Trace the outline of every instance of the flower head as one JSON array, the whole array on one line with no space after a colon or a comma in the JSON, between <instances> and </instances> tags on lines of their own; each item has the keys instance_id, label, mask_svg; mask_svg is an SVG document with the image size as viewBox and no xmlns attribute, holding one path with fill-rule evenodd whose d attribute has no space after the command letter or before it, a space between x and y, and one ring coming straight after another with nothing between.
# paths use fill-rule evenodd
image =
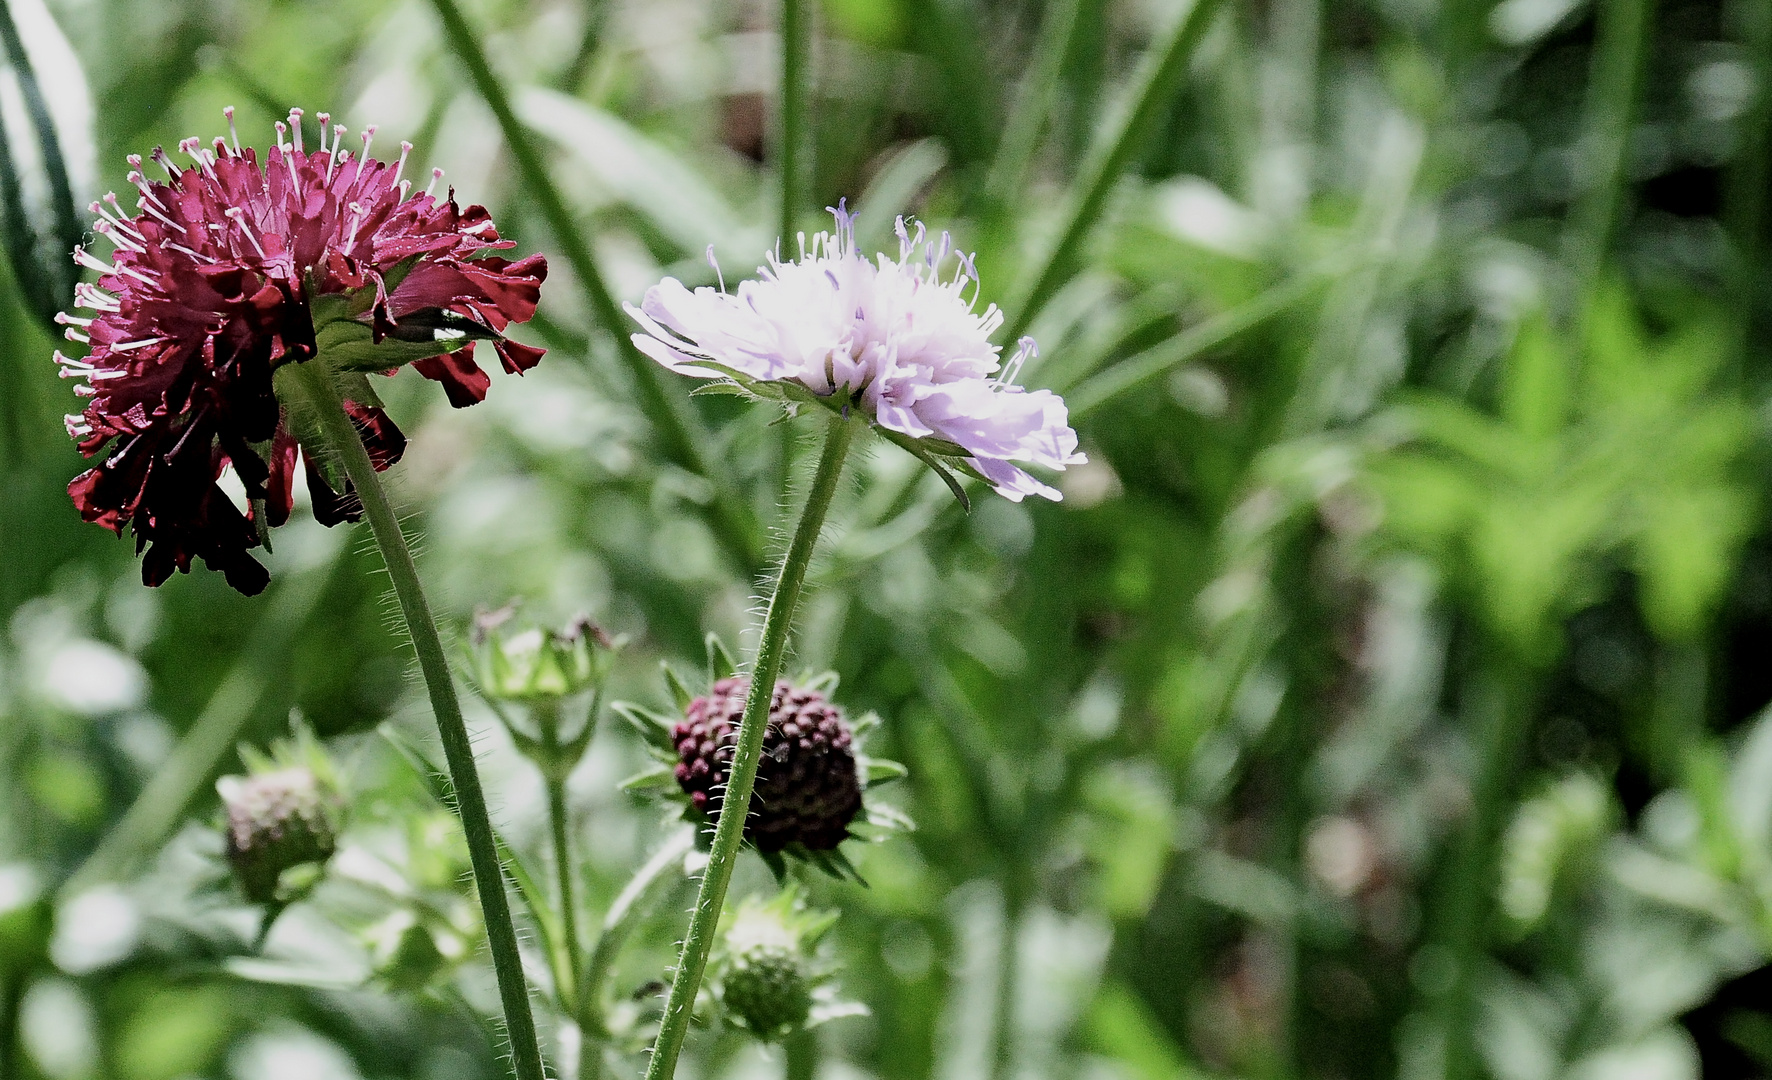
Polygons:
<instances>
[{"instance_id":1,"label":"flower head","mask_svg":"<svg viewBox=\"0 0 1772 1080\"><path fill-rule=\"evenodd\" d=\"M342 376L346 403L378 470L397 462L406 442L361 376L410 364L441 384L457 408L483 400L490 381L472 359L475 340L491 340L507 372L520 373L537 364L542 352L503 338L505 327L533 315L547 264L539 254L514 262L489 254L514 244L499 237L485 209L434 194L441 169L417 195L403 176L411 145L391 165L368 156L374 128L365 129L357 155L344 147L345 128L320 113L321 143L314 153L303 150L300 109L277 125L277 145L263 161L234 137L179 144L192 165L181 168L160 148L151 155L168 180L145 179L140 156L129 158L139 213L132 218L112 193L90 207L99 217L92 227L115 247L109 263L78 247L74 258L100 276L77 289L77 301L92 317L60 316L70 339L90 347L84 360L56 355L66 377L80 378L87 408L66 423L85 456L108 455L68 487L82 517L118 532L133 527L147 585L157 585L199 556L241 592L258 593L269 577L249 551L290 514L295 467L304 458L316 517L328 525L358 516L347 480L323 464L278 399L273 375L282 365L322 359ZM245 489L250 507L238 509L216 482L230 466Z\"/></svg>"},{"instance_id":2,"label":"flower head","mask_svg":"<svg viewBox=\"0 0 1772 1080\"><path fill-rule=\"evenodd\" d=\"M884 434L928 463L956 488L948 468L978 476L1014 502L1032 493L1057 501L1060 493L1024 472L1021 463L1059 470L1084 461L1063 400L1048 390L1027 391L1013 382L1024 360L1037 352L1032 338L1024 338L1006 365L989 337L1004 320L994 303L977 312L977 275L970 256L952 250L948 235L932 242L919 222L913 237L902 218L898 220L899 259L880 254L871 262L855 251L854 217L838 206L835 233L819 233L797 260L786 263L771 253L757 280L741 282L732 293L706 286L692 292L672 277L649 289L640 308L626 309L647 331L633 336L637 347L671 370L692 376L723 378L759 396L862 410Z\"/></svg>"},{"instance_id":3,"label":"flower head","mask_svg":"<svg viewBox=\"0 0 1772 1080\"><path fill-rule=\"evenodd\" d=\"M900 811L873 798L873 789L906 775L903 764L867 755L861 744L881 720L871 712L851 721L832 699L838 680L834 671L776 682L743 837L780 878L786 874L785 856L806 862L834 876L861 879L840 848L849 839L879 840L912 824ZM749 676L737 674L730 654L716 636L709 635L706 690L698 695L669 665L664 670L676 706L672 713L655 712L626 701L611 706L641 734L658 764L624 782L624 789L651 791L682 806L685 817L713 825L719 820L750 684ZM697 831L702 841L711 838L712 828Z\"/></svg>"}]
</instances>

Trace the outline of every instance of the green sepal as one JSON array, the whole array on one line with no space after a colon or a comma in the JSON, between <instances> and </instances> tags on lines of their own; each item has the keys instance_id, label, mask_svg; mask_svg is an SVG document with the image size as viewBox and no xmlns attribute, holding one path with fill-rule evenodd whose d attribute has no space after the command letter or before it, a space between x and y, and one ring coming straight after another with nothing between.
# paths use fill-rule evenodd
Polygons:
<instances>
[{"instance_id":1,"label":"green sepal","mask_svg":"<svg viewBox=\"0 0 1772 1080\"><path fill-rule=\"evenodd\" d=\"M907 451L931 469L947 486L966 512L971 510L970 500L963 487L949 467L977 473L958 459L951 459L945 463L937 458L929 443L950 446L954 444L945 444L938 440L914 439L901 433L880 428L881 433L890 441Z\"/></svg>"},{"instance_id":2,"label":"green sepal","mask_svg":"<svg viewBox=\"0 0 1772 1080\"><path fill-rule=\"evenodd\" d=\"M671 789L677 786L673 767L662 762L622 780L617 787L624 792L642 792Z\"/></svg>"},{"instance_id":3,"label":"green sepal","mask_svg":"<svg viewBox=\"0 0 1772 1080\"><path fill-rule=\"evenodd\" d=\"M710 631L705 637L705 646L707 657L709 685L734 674L739 666L724 643L716 633Z\"/></svg>"},{"instance_id":4,"label":"green sepal","mask_svg":"<svg viewBox=\"0 0 1772 1080\"><path fill-rule=\"evenodd\" d=\"M667 663L662 663L661 667L666 681L674 702L680 713L686 712L696 695L678 673Z\"/></svg>"},{"instance_id":5,"label":"green sepal","mask_svg":"<svg viewBox=\"0 0 1772 1080\"><path fill-rule=\"evenodd\" d=\"M882 835L872 839L883 839L884 835L899 832L915 832L916 828L914 821L903 810L891 805L878 804L864 807L861 815L857 820L867 826L880 831Z\"/></svg>"},{"instance_id":6,"label":"green sepal","mask_svg":"<svg viewBox=\"0 0 1772 1080\"><path fill-rule=\"evenodd\" d=\"M870 757L859 753L855 758L864 791L908 776L908 769L904 764L891 760Z\"/></svg>"},{"instance_id":7,"label":"green sepal","mask_svg":"<svg viewBox=\"0 0 1772 1080\"><path fill-rule=\"evenodd\" d=\"M854 721L850 724L852 737L858 741L862 740L874 730L879 727L882 722L877 712L871 710Z\"/></svg>"},{"instance_id":8,"label":"green sepal","mask_svg":"<svg viewBox=\"0 0 1772 1080\"><path fill-rule=\"evenodd\" d=\"M284 414L291 431L310 461L314 463L327 484L334 492L342 495L350 486L343 464L331 450L318 416L298 389L281 386L283 380L296 377L292 371L297 363L317 363L317 360L285 362L273 371L273 389L284 408Z\"/></svg>"},{"instance_id":9,"label":"green sepal","mask_svg":"<svg viewBox=\"0 0 1772 1080\"><path fill-rule=\"evenodd\" d=\"M641 736L649 746L670 754L675 760L675 745L672 739L672 730L678 720L656 713L632 702L616 702L611 704L610 709L630 724Z\"/></svg>"}]
</instances>

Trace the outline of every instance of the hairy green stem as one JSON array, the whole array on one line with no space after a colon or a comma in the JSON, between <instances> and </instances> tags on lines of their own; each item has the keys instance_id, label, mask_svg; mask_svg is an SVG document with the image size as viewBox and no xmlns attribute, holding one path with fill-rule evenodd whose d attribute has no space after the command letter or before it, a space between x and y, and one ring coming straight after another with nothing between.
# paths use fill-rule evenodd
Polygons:
<instances>
[{"instance_id":1,"label":"hairy green stem","mask_svg":"<svg viewBox=\"0 0 1772 1080\"><path fill-rule=\"evenodd\" d=\"M495 116L523 183L526 195L535 200L579 282L595 318L614 337L617 353L627 368L643 415L652 427L664 454L675 464L708 480L715 491L708 508L715 530L729 556L747 575L762 563L761 538L753 515L731 492L707 460L702 449L711 442L686 404L668 390L662 369L632 345L629 322L604 279L591 250L528 131L519 121L507 94L455 0L431 0L441 19L448 44L468 71L477 90Z\"/></svg>"},{"instance_id":2,"label":"hairy green stem","mask_svg":"<svg viewBox=\"0 0 1772 1080\"><path fill-rule=\"evenodd\" d=\"M674 1074L717 927L739 850L760 759L775 683L785 655L791 624L823 523L836 493L841 472L859 420L843 415L831 417L813 484L783 562L767 611L727 784L707 866L666 1003L662 1023L646 1073L646 1080L669 1080Z\"/></svg>"},{"instance_id":3,"label":"hairy green stem","mask_svg":"<svg viewBox=\"0 0 1772 1080\"><path fill-rule=\"evenodd\" d=\"M357 494L385 564L425 682L438 727L469 852L497 978L514 1069L519 1080L546 1080L495 836L477 770L473 748L451 676L449 663L398 519L330 372L317 360L289 366L289 375L316 419L332 454L341 462Z\"/></svg>"},{"instance_id":4,"label":"hairy green stem","mask_svg":"<svg viewBox=\"0 0 1772 1080\"><path fill-rule=\"evenodd\" d=\"M795 235L809 198L813 152L810 118L811 110L810 77L812 42L809 0L782 0L781 41L782 45L780 159L781 202L779 235L785 240Z\"/></svg>"},{"instance_id":5,"label":"hairy green stem","mask_svg":"<svg viewBox=\"0 0 1772 1080\"><path fill-rule=\"evenodd\" d=\"M1166 36L1149 51L1133 78L1132 99L1117 128L1103 139L1079 176L1072 201L1057 238L1030 279L1024 294L1011 305L1004 340L1013 341L1020 337L1068 277L1080 249L1103 210L1115 184L1147 142L1161 116L1182 83L1192 58L1222 0L1195 0Z\"/></svg>"}]
</instances>

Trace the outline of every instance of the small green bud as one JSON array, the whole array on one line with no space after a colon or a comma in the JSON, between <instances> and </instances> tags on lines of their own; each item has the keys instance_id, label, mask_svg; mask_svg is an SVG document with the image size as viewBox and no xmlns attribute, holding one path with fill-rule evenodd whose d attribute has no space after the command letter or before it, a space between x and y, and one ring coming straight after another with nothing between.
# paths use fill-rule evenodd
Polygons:
<instances>
[{"instance_id":1,"label":"small green bud","mask_svg":"<svg viewBox=\"0 0 1772 1080\"><path fill-rule=\"evenodd\" d=\"M587 618L579 617L561 631L532 627L506 635L505 628L517 609L515 602L494 611L481 610L475 616L472 634L473 673L482 693L492 699L527 703L571 697L601 685L612 657L621 644Z\"/></svg>"},{"instance_id":2,"label":"small green bud","mask_svg":"<svg viewBox=\"0 0 1772 1080\"><path fill-rule=\"evenodd\" d=\"M810 1024L817 992L826 977L816 964L812 949L835 920L835 913L807 912L799 903L798 891L791 886L766 904L750 898L728 917L722 930L722 951L718 995L728 1021L764 1041L778 1041Z\"/></svg>"},{"instance_id":3,"label":"small green bud","mask_svg":"<svg viewBox=\"0 0 1772 1080\"><path fill-rule=\"evenodd\" d=\"M283 872L311 864L324 864L335 851L341 805L337 796L310 768L296 766L275 771L223 778L216 783L227 813L227 853L237 878L249 901L266 904L276 899Z\"/></svg>"}]
</instances>

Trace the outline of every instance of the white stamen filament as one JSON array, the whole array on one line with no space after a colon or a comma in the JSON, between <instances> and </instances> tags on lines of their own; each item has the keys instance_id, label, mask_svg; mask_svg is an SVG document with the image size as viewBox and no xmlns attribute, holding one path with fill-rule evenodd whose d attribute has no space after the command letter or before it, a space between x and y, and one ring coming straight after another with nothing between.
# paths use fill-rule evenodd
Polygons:
<instances>
[{"instance_id":1,"label":"white stamen filament","mask_svg":"<svg viewBox=\"0 0 1772 1080\"><path fill-rule=\"evenodd\" d=\"M364 161L369 159L369 151L371 143L377 129L376 125L371 124L366 127L360 136L362 144L361 153L361 157Z\"/></svg>"},{"instance_id":2,"label":"white stamen filament","mask_svg":"<svg viewBox=\"0 0 1772 1080\"><path fill-rule=\"evenodd\" d=\"M413 146L410 142L403 141L400 145L401 153L389 187L402 187L402 200L404 200L406 189L403 185L402 177L404 169ZM365 147L365 155L367 156L368 145L366 140Z\"/></svg>"},{"instance_id":3,"label":"white stamen filament","mask_svg":"<svg viewBox=\"0 0 1772 1080\"><path fill-rule=\"evenodd\" d=\"M168 173L169 177L175 180L180 176L182 172L161 147L156 147L152 154L152 159Z\"/></svg>"},{"instance_id":4,"label":"white stamen filament","mask_svg":"<svg viewBox=\"0 0 1772 1080\"><path fill-rule=\"evenodd\" d=\"M181 252L194 259L209 264L217 264L219 260L211 256L204 254L186 246L169 242L163 246Z\"/></svg>"},{"instance_id":5,"label":"white stamen filament","mask_svg":"<svg viewBox=\"0 0 1772 1080\"><path fill-rule=\"evenodd\" d=\"M103 274L114 274L118 271L114 265L101 261L91 254L81 245L77 245L73 250L73 258L80 265L97 271Z\"/></svg>"},{"instance_id":6,"label":"white stamen filament","mask_svg":"<svg viewBox=\"0 0 1772 1080\"><path fill-rule=\"evenodd\" d=\"M405 202L408 198L411 187L411 181L407 180L401 180L398 185L400 192L400 201Z\"/></svg>"},{"instance_id":7,"label":"white stamen filament","mask_svg":"<svg viewBox=\"0 0 1772 1080\"><path fill-rule=\"evenodd\" d=\"M329 127L331 119L331 114L326 112L317 113L317 119L319 124L320 144L318 152L325 153L329 152L327 141ZM331 148L336 150L336 141Z\"/></svg>"},{"instance_id":8,"label":"white stamen filament","mask_svg":"<svg viewBox=\"0 0 1772 1080\"><path fill-rule=\"evenodd\" d=\"M110 349L112 353L130 351L162 343L166 339L162 337L154 337L143 339L115 344Z\"/></svg>"},{"instance_id":9,"label":"white stamen filament","mask_svg":"<svg viewBox=\"0 0 1772 1080\"><path fill-rule=\"evenodd\" d=\"M434 190L437 183L444 176L444 170L439 167L432 170L432 178L425 192L426 196L433 196Z\"/></svg>"},{"instance_id":10,"label":"white stamen filament","mask_svg":"<svg viewBox=\"0 0 1772 1080\"><path fill-rule=\"evenodd\" d=\"M342 140L342 136L347 130L344 124L338 124L333 127L334 134L331 151L328 158L327 183L330 184L333 176L335 166L339 165L341 155L339 150Z\"/></svg>"},{"instance_id":11,"label":"white stamen filament","mask_svg":"<svg viewBox=\"0 0 1772 1080\"><path fill-rule=\"evenodd\" d=\"M360 226L363 209L358 202L352 201L347 208L351 214L349 229L343 246L347 251L355 245L357 231Z\"/></svg>"},{"instance_id":12,"label":"white stamen filament","mask_svg":"<svg viewBox=\"0 0 1772 1080\"><path fill-rule=\"evenodd\" d=\"M146 253L146 247L136 243L123 234L108 220L102 220L94 223L93 228L94 232L110 241L116 247L137 253Z\"/></svg>"},{"instance_id":13,"label":"white stamen filament","mask_svg":"<svg viewBox=\"0 0 1772 1080\"><path fill-rule=\"evenodd\" d=\"M149 196L137 201L137 207L167 226L181 233L187 233L185 227L174 221L155 204Z\"/></svg>"},{"instance_id":14,"label":"white stamen filament","mask_svg":"<svg viewBox=\"0 0 1772 1080\"><path fill-rule=\"evenodd\" d=\"M116 269L119 274L124 274L134 277L145 284L158 287L159 283L157 275L153 276L129 265L118 263Z\"/></svg>"},{"instance_id":15,"label":"white stamen filament","mask_svg":"<svg viewBox=\"0 0 1772 1080\"><path fill-rule=\"evenodd\" d=\"M64 312L57 312L53 319L58 325L88 327L93 323L92 319L70 315Z\"/></svg>"},{"instance_id":16,"label":"white stamen filament","mask_svg":"<svg viewBox=\"0 0 1772 1080\"><path fill-rule=\"evenodd\" d=\"M246 221L244 211L238 207L231 207L224 211L224 215L234 221L239 228L246 236L262 259L268 260L268 256L251 228Z\"/></svg>"},{"instance_id":17,"label":"white stamen filament","mask_svg":"<svg viewBox=\"0 0 1772 1080\"><path fill-rule=\"evenodd\" d=\"M303 134L300 122L304 113L301 108L290 108L288 120L291 132L293 150L297 153L304 153L303 144Z\"/></svg>"},{"instance_id":18,"label":"white stamen filament","mask_svg":"<svg viewBox=\"0 0 1772 1080\"><path fill-rule=\"evenodd\" d=\"M223 108L223 114L227 121L234 151L236 155L241 154L241 148L235 122L235 109L232 105Z\"/></svg>"},{"instance_id":19,"label":"white stamen filament","mask_svg":"<svg viewBox=\"0 0 1772 1080\"><path fill-rule=\"evenodd\" d=\"M82 282L75 286L75 298L77 306L103 312L114 313L120 311L120 306L116 297L90 284Z\"/></svg>"},{"instance_id":20,"label":"white stamen filament","mask_svg":"<svg viewBox=\"0 0 1772 1080\"><path fill-rule=\"evenodd\" d=\"M90 338L72 327L68 327L64 332L65 339L83 344L90 344Z\"/></svg>"}]
</instances>

